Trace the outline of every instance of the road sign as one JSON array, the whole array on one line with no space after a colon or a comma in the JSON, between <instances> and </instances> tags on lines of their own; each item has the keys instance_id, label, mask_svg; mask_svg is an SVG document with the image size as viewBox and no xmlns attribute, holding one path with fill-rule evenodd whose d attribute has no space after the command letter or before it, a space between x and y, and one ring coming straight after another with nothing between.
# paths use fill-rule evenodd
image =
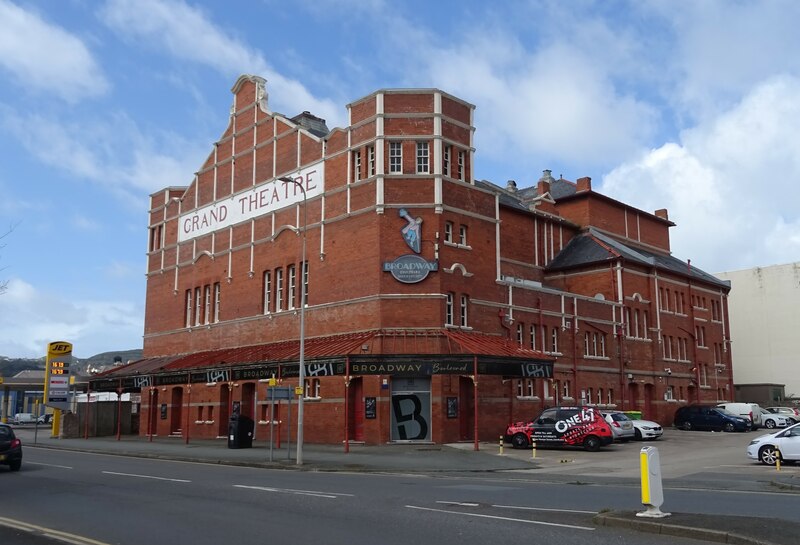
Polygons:
<instances>
[{"instance_id":1,"label":"road sign","mask_svg":"<svg viewBox=\"0 0 800 545\"><path fill-rule=\"evenodd\" d=\"M291 387L269 387L267 390L267 397L269 401L278 400L289 400L293 399L293 392Z\"/></svg>"}]
</instances>

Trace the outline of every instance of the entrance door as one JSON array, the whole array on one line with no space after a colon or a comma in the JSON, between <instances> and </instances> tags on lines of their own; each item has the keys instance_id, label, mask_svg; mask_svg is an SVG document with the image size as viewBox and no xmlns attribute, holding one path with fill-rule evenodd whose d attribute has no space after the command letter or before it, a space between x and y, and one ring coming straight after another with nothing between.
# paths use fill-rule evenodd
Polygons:
<instances>
[{"instance_id":1,"label":"entrance door","mask_svg":"<svg viewBox=\"0 0 800 545\"><path fill-rule=\"evenodd\" d=\"M459 396L458 413L460 436L460 440L469 440L474 438L474 383L471 377L459 377Z\"/></svg>"},{"instance_id":2,"label":"entrance door","mask_svg":"<svg viewBox=\"0 0 800 545\"><path fill-rule=\"evenodd\" d=\"M249 418L255 421L255 384L251 382L247 382L242 385L241 415Z\"/></svg>"},{"instance_id":3,"label":"entrance door","mask_svg":"<svg viewBox=\"0 0 800 545\"><path fill-rule=\"evenodd\" d=\"M362 378L351 378L348 390L348 408L349 412L348 417L348 436L351 441L364 441L364 427L365 409L363 393L363 385Z\"/></svg>"},{"instance_id":4,"label":"entrance door","mask_svg":"<svg viewBox=\"0 0 800 545\"><path fill-rule=\"evenodd\" d=\"M218 437L226 437L228 432L229 407L230 403L230 392L227 384L222 384L220 387L220 393L219 397L220 401L218 419Z\"/></svg>"},{"instance_id":5,"label":"entrance door","mask_svg":"<svg viewBox=\"0 0 800 545\"><path fill-rule=\"evenodd\" d=\"M149 419L150 423L149 428L149 433L152 435L158 435L158 427L157 427L159 415L159 392L157 388L151 389L150 401Z\"/></svg>"},{"instance_id":6,"label":"entrance door","mask_svg":"<svg viewBox=\"0 0 800 545\"><path fill-rule=\"evenodd\" d=\"M431 378L423 377L421 378L392 378L391 425L391 441L422 441L429 442L431 438Z\"/></svg>"},{"instance_id":7,"label":"entrance door","mask_svg":"<svg viewBox=\"0 0 800 545\"><path fill-rule=\"evenodd\" d=\"M171 400L170 423L170 434L181 434L182 426L182 421L181 417L182 413L182 407L183 391L182 387L174 387L172 390Z\"/></svg>"},{"instance_id":8,"label":"entrance door","mask_svg":"<svg viewBox=\"0 0 800 545\"><path fill-rule=\"evenodd\" d=\"M653 398L655 394L655 390L654 385L650 384L646 384L644 388L644 410L643 419L655 419L653 412Z\"/></svg>"}]
</instances>

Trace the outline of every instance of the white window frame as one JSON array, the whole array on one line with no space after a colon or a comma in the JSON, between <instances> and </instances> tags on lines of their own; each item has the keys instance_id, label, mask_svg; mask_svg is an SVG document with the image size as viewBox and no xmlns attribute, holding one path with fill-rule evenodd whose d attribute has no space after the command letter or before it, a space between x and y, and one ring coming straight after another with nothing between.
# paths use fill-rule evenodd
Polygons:
<instances>
[{"instance_id":1,"label":"white window frame","mask_svg":"<svg viewBox=\"0 0 800 545\"><path fill-rule=\"evenodd\" d=\"M375 146L368 146L368 176L374 176L376 172L375 151Z\"/></svg>"},{"instance_id":2,"label":"white window frame","mask_svg":"<svg viewBox=\"0 0 800 545\"><path fill-rule=\"evenodd\" d=\"M416 174L430 174L430 147L429 142L416 142Z\"/></svg>"},{"instance_id":3,"label":"white window frame","mask_svg":"<svg viewBox=\"0 0 800 545\"><path fill-rule=\"evenodd\" d=\"M296 308L295 302L296 298L296 266L293 264L287 266L287 310L292 310Z\"/></svg>"},{"instance_id":4,"label":"white window frame","mask_svg":"<svg viewBox=\"0 0 800 545\"><path fill-rule=\"evenodd\" d=\"M211 305L211 285L204 285L204 296L205 300L204 302L205 306L204 311L204 322L206 326L210 323Z\"/></svg>"},{"instance_id":5,"label":"white window frame","mask_svg":"<svg viewBox=\"0 0 800 545\"><path fill-rule=\"evenodd\" d=\"M275 311L279 312L283 310L283 269L278 267L275 271Z\"/></svg>"},{"instance_id":6,"label":"white window frame","mask_svg":"<svg viewBox=\"0 0 800 545\"><path fill-rule=\"evenodd\" d=\"M447 177L450 177L450 146L443 146L442 174Z\"/></svg>"},{"instance_id":7,"label":"white window frame","mask_svg":"<svg viewBox=\"0 0 800 545\"><path fill-rule=\"evenodd\" d=\"M193 301L193 290L189 288L186 292L186 310L185 327L190 328L192 325L193 311L192 307Z\"/></svg>"},{"instance_id":8,"label":"white window frame","mask_svg":"<svg viewBox=\"0 0 800 545\"><path fill-rule=\"evenodd\" d=\"M457 177L458 180L465 181L465 151L459 151L458 154Z\"/></svg>"},{"instance_id":9,"label":"white window frame","mask_svg":"<svg viewBox=\"0 0 800 545\"><path fill-rule=\"evenodd\" d=\"M444 241L449 243L453 243L453 233L454 223L450 221L446 221L444 227Z\"/></svg>"},{"instance_id":10,"label":"white window frame","mask_svg":"<svg viewBox=\"0 0 800 545\"><path fill-rule=\"evenodd\" d=\"M451 291L446 294L446 308L445 325L454 325L454 295Z\"/></svg>"},{"instance_id":11,"label":"white window frame","mask_svg":"<svg viewBox=\"0 0 800 545\"><path fill-rule=\"evenodd\" d=\"M361 151L353 151L354 163L354 168L353 177L354 181L361 181Z\"/></svg>"},{"instance_id":12,"label":"white window frame","mask_svg":"<svg viewBox=\"0 0 800 545\"><path fill-rule=\"evenodd\" d=\"M221 287L220 283L214 283L214 301L215 299L214 308L214 323L218 323L219 321L220 306L221 292Z\"/></svg>"},{"instance_id":13,"label":"white window frame","mask_svg":"<svg viewBox=\"0 0 800 545\"><path fill-rule=\"evenodd\" d=\"M402 142L395 141L393 142L389 142L389 174L402 174Z\"/></svg>"},{"instance_id":14,"label":"white window frame","mask_svg":"<svg viewBox=\"0 0 800 545\"><path fill-rule=\"evenodd\" d=\"M272 279L272 272L269 270L263 272L263 314L269 314L271 311Z\"/></svg>"},{"instance_id":15,"label":"white window frame","mask_svg":"<svg viewBox=\"0 0 800 545\"><path fill-rule=\"evenodd\" d=\"M201 287L197 287L195 290L195 317L194 322L195 326L201 325L202 313L202 296Z\"/></svg>"},{"instance_id":16,"label":"white window frame","mask_svg":"<svg viewBox=\"0 0 800 545\"><path fill-rule=\"evenodd\" d=\"M461 327L468 327L468 298L466 295L462 295L460 299L460 323Z\"/></svg>"},{"instance_id":17,"label":"white window frame","mask_svg":"<svg viewBox=\"0 0 800 545\"><path fill-rule=\"evenodd\" d=\"M459 227L459 245L463 246L467 246L467 226L463 224L462 223Z\"/></svg>"},{"instance_id":18,"label":"white window frame","mask_svg":"<svg viewBox=\"0 0 800 545\"><path fill-rule=\"evenodd\" d=\"M302 262L302 273L303 279L302 286L303 292L302 294L301 305L308 306L309 279L308 261Z\"/></svg>"}]
</instances>

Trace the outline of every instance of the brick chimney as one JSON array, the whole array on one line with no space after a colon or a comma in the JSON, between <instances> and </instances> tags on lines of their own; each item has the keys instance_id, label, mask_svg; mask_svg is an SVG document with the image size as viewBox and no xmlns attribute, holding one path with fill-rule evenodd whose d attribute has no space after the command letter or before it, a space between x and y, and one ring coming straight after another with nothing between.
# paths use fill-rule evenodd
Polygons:
<instances>
[{"instance_id":1,"label":"brick chimney","mask_svg":"<svg viewBox=\"0 0 800 545\"><path fill-rule=\"evenodd\" d=\"M587 191L591 191L592 187L591 186L591 177L582 177L577 179L576 183L578 192Z\"/></svg>"},{"instance_id":2,"label":"brick chimney","mask_svg":"<svg viewBox=\"0 0 800 545\"><path fill-rule=\"evenodd\" d=\"M550 169L544 169L542 177L538 180L537 187L537 194L540 196L545 194L549 192L551 187L551 183L555 181L552 176Z\"/></svg>"},{"instance_id":3,"label":"brick chimney","mask_svg":"<svg viewBox=\"0 0 800 545\"><path fill-rule=\"evenodd\" d=\"M665 220L669 220L668 216L668 212L666 208L662 209L655 210L654 214L658 217L663 219Z\"/></svg>"},{"instance_id":4,"label":"brick chimney","mask_svg":"<svg viewBox=\"0 0 800 545\"><path fill-rule=\"evenodd\" d=\"M517 191L517 185L515 181L513 180L508 180L506 190L511 193L516 193Z\"/></svg>"}]
</instances>

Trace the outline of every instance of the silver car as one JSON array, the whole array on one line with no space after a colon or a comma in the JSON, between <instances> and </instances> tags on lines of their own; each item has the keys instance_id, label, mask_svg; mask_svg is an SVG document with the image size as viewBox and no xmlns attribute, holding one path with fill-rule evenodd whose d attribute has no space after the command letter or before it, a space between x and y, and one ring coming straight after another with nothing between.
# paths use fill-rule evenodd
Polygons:
<instances>
[{"instance_id":1,"label":"silver car","mask_svg":"<svg viewBox=\"0 0 800 545\"><path fill-rule=\"evenodd\" d=\"M607 412L602 413L606 422L610 425L613 435L615 441L627 442L628 441L635 438L636 431L632 421L625 413L617 411Z\"/></svg>"}]
</instances>

